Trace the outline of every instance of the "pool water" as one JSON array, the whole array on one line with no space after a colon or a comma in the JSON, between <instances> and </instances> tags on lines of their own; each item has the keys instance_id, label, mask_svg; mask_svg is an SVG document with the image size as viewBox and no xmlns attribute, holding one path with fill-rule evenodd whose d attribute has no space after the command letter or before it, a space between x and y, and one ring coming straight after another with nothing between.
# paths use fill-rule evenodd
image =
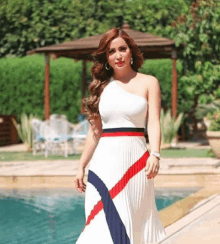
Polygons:
<instances>
[{"instance_id":1,"label":"pool water","mask_svg":"<svg viewBox=\"0 0 220 244\"><path fill-rule=\"evenodd\" d=\"M14 189L8 190L0 189L0 244L48 244L52 243L67 244L74 244L83 229L85 223L84 200L85 202L84 193L80 194L74 189L68 189L33 189L29 190L21 189L18 190ZM161 189L155 190L156 204L158 211L198 190L199 189L190 189L175 191Z\"/></svg>"}]
</instances>

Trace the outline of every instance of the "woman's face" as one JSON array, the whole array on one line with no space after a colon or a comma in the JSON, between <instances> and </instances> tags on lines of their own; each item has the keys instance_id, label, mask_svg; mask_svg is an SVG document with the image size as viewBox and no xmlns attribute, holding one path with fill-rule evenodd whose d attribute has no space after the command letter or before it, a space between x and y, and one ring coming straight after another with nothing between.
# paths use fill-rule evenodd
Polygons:
<instances>
[{"instance_id":1,"label":"woman's face","mask_svg":"<svg viewBox=\"0 0 220 244\"><path fill-rule=\"evenodd\" d=\"M123 38L119 37L117 37L111 41L109 48L107 51L107 58L108 62L113 69L116 70L128 68L128 64L130 67L131 57L131 52L129 47Z\"/></svg>"}]
</instances>

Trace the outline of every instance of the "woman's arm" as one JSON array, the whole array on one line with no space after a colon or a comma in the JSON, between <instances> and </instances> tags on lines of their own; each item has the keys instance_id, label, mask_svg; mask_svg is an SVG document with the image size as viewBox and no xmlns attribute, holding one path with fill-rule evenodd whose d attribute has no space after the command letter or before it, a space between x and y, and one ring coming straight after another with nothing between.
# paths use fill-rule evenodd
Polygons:
<instances>
[{"instance_id":1,"label":"woman's arm","mask_svg":"<svg viewBox=\"0 0 220 244\"><path fill-rule=\"evenodd\" d=\"M94 122L95 128L97 135L95 135L93 130L91 124L90 124L84 147L83 152L81 156L78 168L81 169L85 169L85 168L91 159L95 150L97 146L102 133L102 126L101 117L99 116Z\"/></svg>"},{"instance_id":2,"label":"woman's arm","mask_svg":"<svg viewBox=\"0 0 220 244\"><path fill-rule=\"evenodd\" d=\"M148 112L147 125L147 129L150 146L151 151L153 151L160 152L161 136L160 119L161 97L159 82L155 77L151 76L148 87ZM157 174L159 170L159 159L153 155L150 155L147 160L146 165L146 169L147 173L146 174L148 179L154 178Z\"/></svg>"},{"instance_id":3,"label":"woman's arm","mask_svg":"<svg viewBox=\"0 0 220 244\"><path fill-rule=\"evenodd\" d=\"M92 128L92 126L90 125L86 139L82 155L80 159L80 160L77 173L74 181L75 183L75 187L80 193L85 192L86 186L86 185L83 180L86 166L89 162L95 150L101 136L102 132L102 128L101 117L99 116L94 122L95 128ZM93 129L96 131L96 135L93 130Z\"/></svg>"},{"instance_id":4,"label":"woman's arm","mask_svg":"<svg viewBox=\"0 0 220 244\"><path fill-rule=\"evenodd\" d=\"M160 152L161 136L160 120L161 100L161 95L159 82L156 78L152 76L149 83L148 90L148 105L149 103L148 110L148 114L147 127L148 135L151 151L155 151Z\"/></svg>"}]
</instances>

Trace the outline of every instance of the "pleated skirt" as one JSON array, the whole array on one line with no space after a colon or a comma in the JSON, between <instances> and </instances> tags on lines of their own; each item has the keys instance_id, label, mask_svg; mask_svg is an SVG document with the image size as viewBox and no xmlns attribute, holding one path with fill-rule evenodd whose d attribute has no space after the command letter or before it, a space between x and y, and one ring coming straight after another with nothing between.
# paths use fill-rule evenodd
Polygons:
<instances>
[{"instance_id":1,"label":"pleated skirt","mask_svg":"<svg viewBox=\"0 0 220 244\"><path fill-rule=\"evenodd\" d=\"M85 194L85 217L86 215L85 225L76 243L77 244L153 244L157 243L165 238L166 234L156 206L154 190L154 179L147 179L145 170L146 162L149 156L144 135L144 128L123 128L114 128L104 129L101 137L89 165L88 178Z\"/></svg>"}]
</instances>

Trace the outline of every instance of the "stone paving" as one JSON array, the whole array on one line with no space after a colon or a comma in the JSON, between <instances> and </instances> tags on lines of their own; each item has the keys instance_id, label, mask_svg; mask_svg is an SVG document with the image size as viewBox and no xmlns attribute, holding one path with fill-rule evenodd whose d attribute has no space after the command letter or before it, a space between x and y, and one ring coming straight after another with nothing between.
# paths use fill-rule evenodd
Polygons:
<instances>
[{"instance_id":1,"label":"stone paving","mask_svg":"<svg viewBox=\"0 0 220 244\"><path fill-rule=\"evenodd\" d=\"M167 235L165 239L158 243L167 244L193 244L197 243L201 244L205 244L209 243L214 244L220 244L220 194L214 194L200 202L191 209L190 209L189 213L171 225L165 228L166 234Z\"/></svg>"},{"instance_id":2,"label":"stone paving","mask_svg":"<svg viewBox=\"0 0 220 244\"><path fill-rule=\"evenodd\" d=\"M78 168L79 160L70 160L66 159L64 160L58 159L60 160L46 160L30 161L26 161L0 162L0 175L8 176L13 175L15 176L30 175L75 175ZM172 158L161 158L160 163L160 169L158 174L190 174L209 173L220 174L220 159L204 158L180 158L176 159ZM86 175L88 172L89 163L86 168Z\"/></svg>"}]
</instances>

